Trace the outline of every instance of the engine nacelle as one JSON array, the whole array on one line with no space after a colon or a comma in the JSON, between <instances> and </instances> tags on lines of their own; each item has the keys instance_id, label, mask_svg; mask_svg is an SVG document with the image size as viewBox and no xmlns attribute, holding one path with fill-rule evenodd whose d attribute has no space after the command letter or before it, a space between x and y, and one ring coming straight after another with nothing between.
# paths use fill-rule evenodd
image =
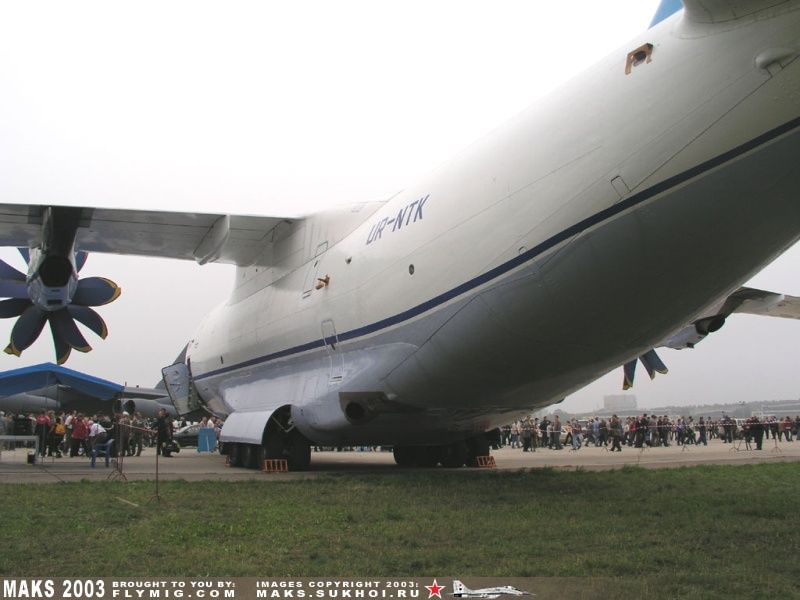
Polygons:
<instances>
[{"instance_id":1,"label":"engine nacelle","mask_svg":"<svg viewBox=\"0 0 800 600\"><path fill-rule=\"evenodd\" d=\"M157 417L160 409L165 409L170 416L174 417L178 416L173 406L169 402L169 398L165 397L164 400L167 403L161 403L157 400L142 398L134 398L114 401L114 412L127 412L131 415L138 411L143 417L153 418Z\"/></svg>"},{"instance_id":2,"label":"engine nacelle","mask_svg":"<svg viewBox=\"0 0 800 600\"><path fill-rule=\"evenodd\" d=\"M44 396L33 395L24 393L14 395L0 398L0 409L7 412L22 413L32 412L37 413L42 410L61 410L61 402Z\"/></svg>"},{"instance_id":3,"label":"engine nacelle","mask_svg":"<svg viewBox=\"0 0 800 600\"><path fill-rule=\"evenodd\" d=\"M694 348L693 347L711 333L718 331L726 323L726 318L720 314L716 316L701 319L692 324L685 327L679 331L665 342L661 345L671 348L676 349Z\"/></svg>"},{"instance_id":4,"label":"engine nacelle","mask_svg":"<svg viewBox=\"0 0 800 600\"><path fill-rule=\"evenodd\" d=\"M698 334L705 336L711 333L718 331L726 323L726 318L720 314L716 316L702 319L695 322L694 326Z\"/></svg>"},{"instance_id":5,"label":"engine nacelle","mask_svg":"<svg viewBox=\"0 0 800 600\"><path fill-rule=\"evenodd\" d=\"M31 301L45 311L54 311L65 307L70 304L78 286L78 277L75 265L75 255L71 250L68 256L50 255L44 255L37 249L31 249L31 272L28 276L28 294Z\"/></svg>"}]
</instances>

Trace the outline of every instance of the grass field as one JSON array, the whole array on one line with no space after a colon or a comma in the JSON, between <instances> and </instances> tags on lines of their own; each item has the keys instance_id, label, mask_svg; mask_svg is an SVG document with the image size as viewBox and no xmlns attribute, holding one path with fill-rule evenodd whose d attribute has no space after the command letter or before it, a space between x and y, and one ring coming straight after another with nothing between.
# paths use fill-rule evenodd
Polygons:
<instances>
[{"instance_id":1,"label":"grass field","mask_svg":"<svg viewBox=\"0 0 800 600\"><path fill-rule=\"evenodd\" d=\"M650 598L730 598L797 597L800 571L800 538L797 527L800 502L800 467L797 463L730 467L714 466L661 470L630 468L606 472L566 472L543 469L524 473L439 471L372 476L329 476L301 481L161 483L161 503L154 502L154 483L92 483L0 486L3 536L0 545L0 574L15 576L320 576L419 576L434 575L614 578L610 598L644 590Z\"/></svg>"}]
</instances>

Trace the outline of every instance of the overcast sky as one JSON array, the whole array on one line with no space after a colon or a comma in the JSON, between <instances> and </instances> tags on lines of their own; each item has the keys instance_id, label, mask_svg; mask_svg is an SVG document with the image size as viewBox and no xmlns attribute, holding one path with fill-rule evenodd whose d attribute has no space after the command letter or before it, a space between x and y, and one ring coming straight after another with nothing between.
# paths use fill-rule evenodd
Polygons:
<instances>
[{"instance_id":1,"label":"overcast sky","mask_svg":"<svg viewBox=\"0 0 800 600\"><path fill-rule=\"evenodd\" d=\"M328 205L388 198L573 75L646 30L658 0L542 2L336 2L7 2L0 4L0 202L98 206L275 215L303 214ZM75 351L66 366L120 382L152 386L192 334L202 315L226 298L234 276L232 267L93 254L82 274L107 276L123 286L122 298L100 310L111 331L105 342L86 333L95 350L84 356ZM800 323L739 315L694 350L661 352L672 373L649 382L641 368L635 391L641 405L797 398L796 352ZM761 274L751 284L800 296L800 250L794 249ZM620 369L566 400L566 410L589 410L601 404L604 394L620 393L622 374ZM0 370L54 360L48 331L20 359L0 353ZM20 269L23 263L15 250L0 254ZM7 340L13 321L0 321L0 340Z\"/></svg>"}]
</instances>

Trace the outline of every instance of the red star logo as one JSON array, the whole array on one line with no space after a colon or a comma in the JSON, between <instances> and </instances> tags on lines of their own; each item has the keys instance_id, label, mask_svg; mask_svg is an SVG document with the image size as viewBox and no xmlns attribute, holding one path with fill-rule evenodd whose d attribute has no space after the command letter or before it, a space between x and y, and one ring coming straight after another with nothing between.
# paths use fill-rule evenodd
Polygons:
<instances>
[{"instance_id":1,"label":"red star logo","mask_svg":"<svg viewBox=\"0 0 800 600\"><path fill-rule=\"evenodd\" d=\"M447 586L439 585L434 578L433 584L428 586L424 586L429 592L428 599L435 597L442 598L441 591Z\"/></svg>"}]
</instances>

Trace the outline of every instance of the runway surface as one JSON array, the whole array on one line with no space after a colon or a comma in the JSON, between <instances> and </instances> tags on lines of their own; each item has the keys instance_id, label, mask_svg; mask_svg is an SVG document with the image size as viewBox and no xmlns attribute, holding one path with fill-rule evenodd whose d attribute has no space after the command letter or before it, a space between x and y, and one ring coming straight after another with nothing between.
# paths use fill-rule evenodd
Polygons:
<instances>
[{"instance_id":1,"label":"runway surface","mask_svg":"<svg viewBox=\"0 0 800 600\"><path fill-rule=\"evenodd\" d=\"M762 451L746 450L744 444L732 446L712 439L707 446L674 446L641 450L627 447L620 453L594 447L585 447L576 452L566 449L558 451L539 448L535 453L507 447L492 452L499 470L517 470L549 467L565 469L605 470L621 468L627 465L649 468L672 468L705 464L748 464L768 462L800 462L800 442L775 442L771 439L765 442ZM187 448L172 457L158 459L158 475L160 480L224 480L228 481L249 480L275 481L319 476L329 474L402 474L405 470L396 466L391 452L372 451L312 452L312 471L303 473L269 474L254 470L226 467L225 457L218 454L198 454L194 448ZM146 449L141 457L125 457L119 468L105 466L102 458L98 459L96 468L91 468L87 458L45 458L35 465L27 464L27 449L0 452L0 483L52 483L87 480L98 481L119 479L134 480L153 480L156 476L156 457L153 449ZM457 471L466 475L486 470L463 468Z\"/></svg>"}]
</instances>

